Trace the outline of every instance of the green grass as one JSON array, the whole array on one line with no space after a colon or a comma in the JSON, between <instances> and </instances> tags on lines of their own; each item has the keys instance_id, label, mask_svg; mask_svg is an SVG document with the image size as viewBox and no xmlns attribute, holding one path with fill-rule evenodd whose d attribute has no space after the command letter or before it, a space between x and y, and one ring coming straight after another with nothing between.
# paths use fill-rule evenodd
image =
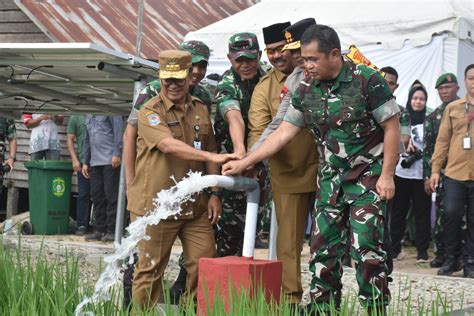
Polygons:
<instances>
[{"instance_id":1,"label":"green grass","mask_svg":"<svg viewBox=\"0 0 474 316\"><path fill-rule=\"evenodd\" d=\"M15 251L4 249L3 242L0 236L0 315L22 316L27 315L74 315L75 308L85 295L90 296L94 285L88 280L81 279L79 271L79 260L75 254L67 253L48 262L42 254L42 250L37 254L33 255L21 250L21 243ZM257 290L252 299L243 291L234 291L230 295L230 311L226 312L223 300L214 299L212 312L207 307L207 315L290 315L290 306L283 296L279 304L272 302L268 305L262 292ZM412 304L418 299L412 297L411 292L405 300L401 292L393 293L392 301L388 309L389 315L424 315L429 316L448 315L452 314L453 306L446 296L438 291L436 299L432 302L418 301L416 305L420 306L415 314ZM113 300L96 306L88 305L85 310L96 315L128 315L122 308L122 291L118 290L112 294ZM358 301L357 297L354 293L344 297L341 305L340 314L333 308L331 315L366 315ZM173 308L169 305L163 305L161 313L154 311L137 311L137 315L172 315ZM180 307L180 314L194 315L194 304L188 304Z\"/></svg>"}]
</instances>

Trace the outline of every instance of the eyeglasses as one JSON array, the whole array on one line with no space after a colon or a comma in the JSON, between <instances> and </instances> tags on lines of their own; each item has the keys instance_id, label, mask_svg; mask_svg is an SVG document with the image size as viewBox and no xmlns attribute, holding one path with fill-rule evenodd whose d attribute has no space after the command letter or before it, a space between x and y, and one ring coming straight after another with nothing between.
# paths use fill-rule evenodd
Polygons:
<instances>
[{"instance_id":1,"label":"eyeglasses","mask_svg":"<svg viewBox=\"0 0 474 316\"><path fill-rule=\"evenodd\" d=\"M186 79L168 78L166 79L161 79L164 86L171 86L169 85L174 84L179 87L183 87L186 83Z\"/></svg>"},{"instance_id":2,"label":"eyeglasses","mask_svg":"<svg viewBox=\"0 0 474 316\"><path fill-rule=\"evenodd\" d=\"M282 53L283 47L286 45L282 45L274 48L266 48L265 50L268 56L271 56L276 54L277 53Z\"/></svg>"}]
</instances>

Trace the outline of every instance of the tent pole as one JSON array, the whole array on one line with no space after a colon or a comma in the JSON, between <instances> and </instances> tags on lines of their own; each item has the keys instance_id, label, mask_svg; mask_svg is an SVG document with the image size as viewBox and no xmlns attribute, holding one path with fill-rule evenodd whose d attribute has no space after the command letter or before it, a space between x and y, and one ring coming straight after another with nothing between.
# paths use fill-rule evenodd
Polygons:
<instances>
[{"instance_id":1,"label":"tent pole","mask_svg":"<svg viewBox=\"0 0 474 316\"><path fill-rule=\"evenodd\" d=\"M125 168L123 158L121 162L120 172L119 189L117 206L116 217L115 237L114 238L115 243L120 244L123 236L124 222L126 203L125 204L126 198ZM135 80L134 83L134 94L132 107L139 93L144 86L146 82L143 80Z\"/></svg>"}]
</instances>

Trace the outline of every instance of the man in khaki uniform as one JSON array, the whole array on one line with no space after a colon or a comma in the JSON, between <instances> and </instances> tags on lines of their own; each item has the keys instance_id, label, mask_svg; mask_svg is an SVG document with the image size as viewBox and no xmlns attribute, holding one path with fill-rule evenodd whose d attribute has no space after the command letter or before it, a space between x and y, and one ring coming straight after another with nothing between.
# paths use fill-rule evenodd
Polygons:
<instances>
[{"instance_id":1,"label":"man in khaki uniform","mask_svg":"<svg viewBox=\"0 0 474 316\"><path fill-rule=\"evenodd\" d=\"M301 271L300 258L305 226L316 188L316 146L308 130L303 128L292 141L270 159L270 178L279 228L277 238L277 258L283 261L283 268L282 291L287 295L290 302L296 304L300 302L302 297ZM291 50L282 51L283 47L287 44L283 30L290 26L290 22L271 25L263 29L264 40L266 45L266 51L270 62L274 68L267 73L260 81L253 92L249 113L249 124L250 130L248 143L250 148L255 144L265 129L276 115L280 105L280 95L286 79L295 69L296 63L292 56Z\"/></svg>"},{"instance_id":2,"label":"man in khaki uniform","mask_svg":"<svg viewBox=\"0 0 474 316\"><path fill-rule=\"evenodd\" d=\"M159 76L162 88L159 94L144 105L138 113L138 138L137 142L136 175L130 186L128 208L131 212L131 221L153 209L152 200L160 190L175 186L171 176L180 181L189 170L210 174L219 174L219 164L229 159L233 155L225 155L223 159L215 153L216 145L207 108L202 102L188 93L190 81L191 53L182 51L170 50L162 52L159 56L160 70ZM188 273L187 280L187 295L193 295L197 285L197 260L202 257L213 257L216 253L214 234L211 225L217 222L221 212L221 205L218 192L219 188L212 188L212 193L209 199L204 194L200 194L195 198L195 202L189 202L182 205L182 215L162 221L157 225L148 227L146 232L152 239L139 241L139 258L134 275L133 291L133 301L143 307L150 307L158 302L162 291L162 277L170 256L172 246L177 236L180 238L186 255L185 266Z\"/></svg>"},{"instance_id":3,"label":"man in khaki uniform","mask_svg":"<svg viewBox=\"0 0 474 316\"><path fill-rule=\"evenodd\" d=\"M442 119L432 158L432 165L430 183L431 189L434 193L440 183L441 171L444 167L444 212L442 218L442 229L444 233L445 251L445 260L437 274L444 275L456 270L459 258L464 257L464 277L474 278L474 153L474 64L470 64L466 68L464 73L467 96L448 104L443 113ZM462 220L465 215L467 219L466 245L461 244Z\"/></svg>"}]
</instances>

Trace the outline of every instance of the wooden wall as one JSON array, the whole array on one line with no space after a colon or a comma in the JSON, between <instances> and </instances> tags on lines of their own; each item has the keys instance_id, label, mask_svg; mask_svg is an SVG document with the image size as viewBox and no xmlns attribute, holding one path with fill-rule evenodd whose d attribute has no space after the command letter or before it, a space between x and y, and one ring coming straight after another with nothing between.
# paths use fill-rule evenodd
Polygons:
<instances>
[{"instance_id":1,"label":"wooden wall","mask_svg":"<svg viewBox=\"0 0 474 316\"><path fill-rule=\"evenodd\" d=\"M16 6L13 0L0 0L0 43L16 43L39 42L52 42L27 16Z\"/></svg>"}]
</instances>

